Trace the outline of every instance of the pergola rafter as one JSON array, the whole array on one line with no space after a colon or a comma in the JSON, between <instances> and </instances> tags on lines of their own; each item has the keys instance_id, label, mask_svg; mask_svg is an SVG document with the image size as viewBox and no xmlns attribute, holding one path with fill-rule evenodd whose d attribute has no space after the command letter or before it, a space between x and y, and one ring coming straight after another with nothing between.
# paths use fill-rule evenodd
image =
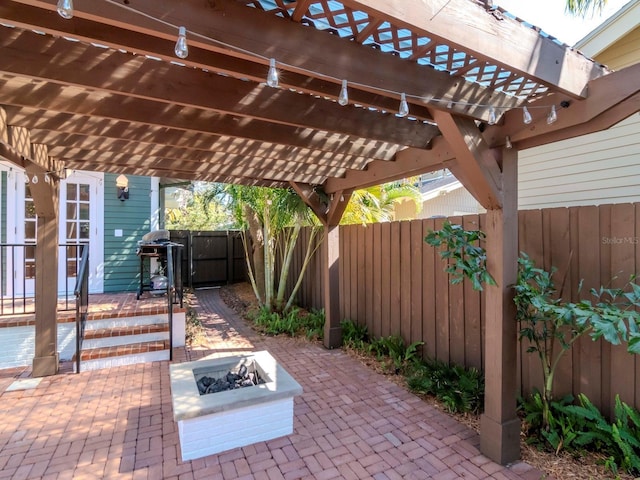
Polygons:
<instances>
[{"instance_id":1,"label":"pergola rafter","mask_svg":"<svg viewBox=\"0 0 640 480\"><path fill-rule=\"evenodd\" d=\"M322 280L326 315L325 346L340 345L339 221L353 190L449 167L487 210L488 267L500 285L486 289L486 404L481 426L481 449L494 460L505 463L518 457L519 424L515 412L515 326L509 288L517 268L517 150L603 129L640 110L640 65L615 73L481 0L303 0L292 2L281 0L126 0L75 0L74 18L65 21L56 14L55 0L4 0L0 8L0 157L29 171L61 174L64 168L293 188L314 211L325 227ZM35 375L50 375L57 370L54 285L44 283L38 272L36 318ZM55 279L58 222L56 181L34 187L34 203L43 220L39 223L36 268ZM182 61L172 54L179 26L186 26L190 55ZM270 60L274 58L280 73L278 89L264 85ZM349 105L342 107L336 102L343 79L348 81ZM410 105L408 118L397 117L399 98L404 92ZM546 113L552 104L558 109L558 122L547 126ZM522 107L528 104L534 119L528 126L522 123ZM496 125L487 125L492 106L502 115ZM515 148L505 148L508 137Z\"/></svg>"}]
</instances>

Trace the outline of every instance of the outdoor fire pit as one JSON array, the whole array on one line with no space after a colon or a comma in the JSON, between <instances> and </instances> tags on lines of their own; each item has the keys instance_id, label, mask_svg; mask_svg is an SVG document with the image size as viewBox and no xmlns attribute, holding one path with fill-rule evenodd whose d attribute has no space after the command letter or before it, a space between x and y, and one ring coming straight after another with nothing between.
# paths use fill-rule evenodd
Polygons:
<instances>
[{"instance_id":1,"label":"outdoor fire pit","mask_svg":"<svg viewBox=\"0 0 640 480\"><path fill-rule=\"evenodd\" d=\"M244 355L216 358L205 358L197 361L170 365L170 373L174 419L178 424L182 461L189 460L293 433L293 397L302 393L302 388L277 362L267 351L261 351Z\"/></svg>"}]
</instances>

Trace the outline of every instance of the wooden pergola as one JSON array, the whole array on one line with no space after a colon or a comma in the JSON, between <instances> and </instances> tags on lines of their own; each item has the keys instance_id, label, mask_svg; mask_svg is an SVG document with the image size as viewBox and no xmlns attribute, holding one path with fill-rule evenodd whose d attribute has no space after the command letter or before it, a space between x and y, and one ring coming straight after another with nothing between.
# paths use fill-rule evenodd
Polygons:
<instances>
[{"instance_id":1,"label":"wooden pergola","mask_svg":"<svg viewBox=\"0 0 640 480\"><path fill-rule=\"evenodd\" d=\"M640 64L615 73L492 5L490 0L119 0L75 0L73 19L58 16L55 0L4 0L0 5L0 156L34 174L48 174L56 181L66 169L73 169L293 188L315 212L326 228L324 255L325 345L330 348L340 345L338 269L338 222L353 190L447 167L487 210L488 266L499 286L488 288L486 310L486 404L481 423L481 450L491 458L504 464L519 457L519 424L516 414L516 323L509 285L515 282L517 251L517 151L607 128L640 109ZM36 352L32 370L36 377L58 372L56 336L56 282L58 231L58 181L30 185L38 217L36 301ZM189 54L184 60L173 54L179 26L186 26ZM271 58L280 72L277 89L265 84ZM344 107L337 102L343 80L347 80L349 104ZM402 94L406 94L409 116L396 116ZM552 105L557 109L557 122L546 123ZM522 122L525 105L533 118L529 124Z\"/></svg>"}]
</instances>

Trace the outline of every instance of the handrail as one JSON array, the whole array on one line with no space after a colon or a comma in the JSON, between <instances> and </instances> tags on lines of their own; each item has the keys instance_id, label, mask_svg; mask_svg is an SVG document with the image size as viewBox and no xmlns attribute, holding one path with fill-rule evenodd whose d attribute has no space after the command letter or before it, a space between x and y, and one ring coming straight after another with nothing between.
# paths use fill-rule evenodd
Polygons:
<instances>
[{"instance_id":1,"label":"handrail","mask_svg":"<svg viewBox=\"0 0 640 480\"><path fill-rule=\"evenodd\" d=\"M170 356L169 361L173 360L173 307L175 290L174 280L173 249L173 245L167 245L166 252L167 250L167 257L166 261L167 267L167 288L168 310L169 336L169 352Z\"/></svg>"},{"instance_id":2,"label":"handrail","mask_svg":"<svg viewBox=\"0 0 640 480\"><path fill-rule=\"evenodd\" d=\"M88 265L89 259L89 250L88 245L83 245L80 265L75 286L74 293L76 300L76 373L80 373L80 363L81 351L88 311L89 269Z\"/></svg>"}]
</instances>

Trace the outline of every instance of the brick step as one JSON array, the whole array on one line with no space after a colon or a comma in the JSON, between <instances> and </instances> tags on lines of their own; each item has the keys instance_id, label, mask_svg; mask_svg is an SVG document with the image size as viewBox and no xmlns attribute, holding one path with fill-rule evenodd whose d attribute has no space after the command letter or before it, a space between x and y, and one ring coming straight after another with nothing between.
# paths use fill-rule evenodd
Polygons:
<instances>
[{"instance_id":1,"label":"brick step","mask_svg":"<svg viewBox=\"0 0 640 480\"><path fill-rule=\"evenodd\" d=\"M158 323L156 324L120 326L116 326L112 328L107 328L85 329L84 340L99 339L103 338L129 336L163 332L169 332L169 327L168 323Z\"/></svg>"},{"instance_id":2,"label":"brick step","mask_svg":"<svg viewBox=\"0 0 640 480\"><path fill-rule=\"evenodd\" d=\"M161 351L164 350L169 350L169 340L161 340L157 341L144 342L108 347L104 347L87 349L83 349L81 353L81 361L85 361L103 359L129 355L135 355ZM72 360L75 361L75 354Z\"/></svg>"}]
</instances>

